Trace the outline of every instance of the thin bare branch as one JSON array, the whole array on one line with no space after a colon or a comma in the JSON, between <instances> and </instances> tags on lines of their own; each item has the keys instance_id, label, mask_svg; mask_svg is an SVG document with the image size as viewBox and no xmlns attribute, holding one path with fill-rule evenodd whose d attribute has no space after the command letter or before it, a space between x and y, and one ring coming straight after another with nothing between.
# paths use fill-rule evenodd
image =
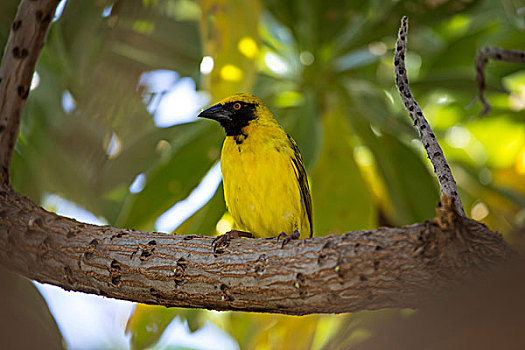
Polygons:
<instances>
[{"instance_id":1,"label":"thin bare branch","mask_svg":"<svg viewBox=\"0 0 525 350\"><path fill-rule=\"evenodd\" d=\"M484 72L485 65L488 63L489 59L498 60L508 62L525 63L525 51L503 49L498 47L485 47L478 52L475 63L476 67L477 81L480 101L484 104L484 109L481 113L481 115L485 115L489 113L491 106L484 96L484 91L486 86Z\"/></svg>"},{"instance_id":2,"label":"thin bare branch","mask_svg":"<svg viewBox=\"0 0 525 350\"><path fill-rule=\"evenodd\" d=\"M430 126L424 116L421 110L411 93L409 86L405 64L405 56L408 27L408 19L405 15L402 19L395 51L394 60L394 67L397 87L404 104L416 128L418 129L421 140L427 152L428 157L434 166L434 171L438 179L442 194L454 199L455 208L461 216L466 216L463 207L452 172L444 156L444 154Z\"/></svg>"},{"instance_id":3,"label":"thin bare branch","mask_svg":"<svg viewBox=\"0 0 525 350\"><path fill-rule=\"evenodd\" d=\"M49 0L35 1L23 0L20 5L15 19L12 25L10 35L5 49L0 68L0 182L9 182L9 169L14 148L18 135L20 120L30 89L31 82L35 67L45 40L48 28L54 15L59 0Z\"/></svg>"}]
</instances>

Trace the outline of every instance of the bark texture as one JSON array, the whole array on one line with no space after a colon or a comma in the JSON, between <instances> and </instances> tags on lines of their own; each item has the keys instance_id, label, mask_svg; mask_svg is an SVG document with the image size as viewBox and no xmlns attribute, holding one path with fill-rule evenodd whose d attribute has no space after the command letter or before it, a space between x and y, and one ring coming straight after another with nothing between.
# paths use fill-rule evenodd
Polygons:
<instances>
[{"instance_id":1,"label":"bark texture","mask_svg":"<svg viewBox=\"0 0 525 350\"><path fill-rule=\"evenodd\" d=\"M20 120L30 89L31 82L40 53L44 43L48 28L54 15L59 0L49 0L45 1L22 1L20 5L15 19L12 25L10 35L4 51L0 71L0 181L4 182L9 180L9 168L14 147L18 134Z\"/></svg>"},{"instance_id":2,"label":"bark texture","mask_svg":"<svg viewBox=\"0 0 525 350\"><path fill-rule=\"evenodd\" d=\"M277 240L251 239L235 239L224 250L213 253L211 243L212 237L171 235L88 225L47 212L5 185L0 195L0 264L36 281L57 285L67 290L74 290L138 302L171 306L202 308L218 310L238 310L289 314L334 313L393 307L415 307L428 298L486 270L491 266L509 258L512 253L499 234L490 231L484 225L447 211L447 215L439 220L400 228L384 228L289 242L283 249Z\"/></svg>"},{"instance_id":3,"label":"bark texture","mask_svg":"<svg viewBox=\"0 0 525 350\"><path fill-rule=\"evenodd\" d=\"M419 106L415 100L410 90L405 63L406 46L408 31L408 19L405 15L401 21L394 57L394 63L395 79L398 90L407 111L419 133L421 141L434 168L434 171L439 182L442 195L452 198L454 202L454 206L460 215L465 216L463 206L458 192L456 183L442 150L429 124L425 118Z\"/></svg>"}]
</instances>

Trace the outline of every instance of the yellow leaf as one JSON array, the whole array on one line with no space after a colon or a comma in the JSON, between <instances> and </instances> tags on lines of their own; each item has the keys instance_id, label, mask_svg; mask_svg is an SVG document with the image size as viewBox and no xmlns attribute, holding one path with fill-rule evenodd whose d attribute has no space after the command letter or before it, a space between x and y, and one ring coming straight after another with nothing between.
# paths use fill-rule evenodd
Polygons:
<instances>
[{"instance_id":1,"label":"yellow leaf","mask_svg":"<svg viewBox=\"0 0 525 350\"><path fill-rule=\"evenodd\" d=\"M256 74L255 59L259 53L259 41L258 26L261 7L259 1L229 0L202 0L201 5L201 19L200 23L204 50L204 55L213 58L213 68L210 73L202 75L203 83L211 93L213 101L240 92L250 92L254 82Z\"/></svg>"}]
</instances>

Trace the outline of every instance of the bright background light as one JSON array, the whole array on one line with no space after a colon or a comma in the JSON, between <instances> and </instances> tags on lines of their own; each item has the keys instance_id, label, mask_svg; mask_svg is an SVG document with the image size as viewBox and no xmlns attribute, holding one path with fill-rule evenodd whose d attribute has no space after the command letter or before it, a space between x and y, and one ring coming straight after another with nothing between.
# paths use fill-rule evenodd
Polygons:
<instances>
[{"instance_id":1,"label":"bright background light","mask_svg":"<svg viewBox=\"0 0 525 350\"><path fill-rule=\"evenodd\" d=\"M154 118L155 124L159 127L167 127L182 123L194 121L199 111L209 103L209 96L205 93L196 90L196 85L193 79L188 77L180 78L178 72L167 70L156 70L143 73L140 79L139 84L147 89L147 97L145 102L148 102L147 108L149 112L154 114Z\"/></svg>"}]
</instances>

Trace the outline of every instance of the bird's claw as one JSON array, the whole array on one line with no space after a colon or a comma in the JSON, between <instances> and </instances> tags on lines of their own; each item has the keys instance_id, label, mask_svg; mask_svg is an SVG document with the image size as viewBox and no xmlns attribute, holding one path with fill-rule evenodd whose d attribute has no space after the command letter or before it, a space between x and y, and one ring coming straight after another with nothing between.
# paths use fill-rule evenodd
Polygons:
<instances>
[{"instance_id":1,"label":"bird's claw","mask_svg":"<svg viewBox=\"0 0 525 350\"><path fill-rule=\"evenodd\" d=\"M296 229L291 235L287 235L285 232L281 232L277 237L278 242L279 240L279 239L283 238L281 248L283 248L286 244L292 240L296 240L300 238L300 232Z\"/></svg>"},{"instance_id":2,"label":"bird's claw","mask_svg":"<svg viewBox=\"0 0 525 350\"><path fill-rule=\"evenodd\" d=\"M231 239L239 238L243 237L248 238L253 238L253 235L251 233L242 231L235 230L231 230L222 235L217 236L212 242L213 253L214 252L216 252L218 247L222 247L220 246L226 247L228 246Z\"/></svg>"}]
</instances>

